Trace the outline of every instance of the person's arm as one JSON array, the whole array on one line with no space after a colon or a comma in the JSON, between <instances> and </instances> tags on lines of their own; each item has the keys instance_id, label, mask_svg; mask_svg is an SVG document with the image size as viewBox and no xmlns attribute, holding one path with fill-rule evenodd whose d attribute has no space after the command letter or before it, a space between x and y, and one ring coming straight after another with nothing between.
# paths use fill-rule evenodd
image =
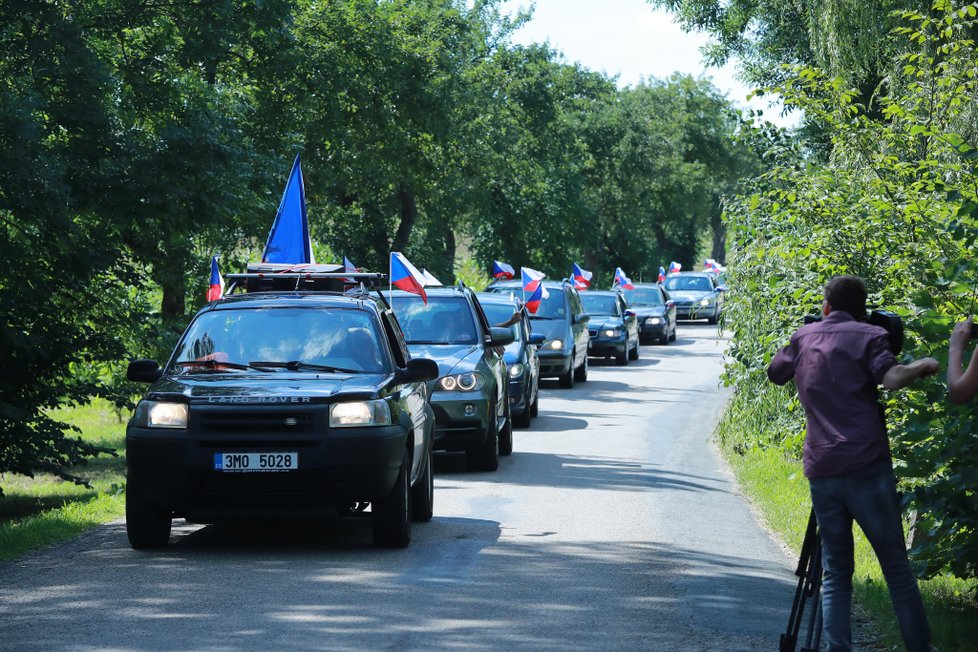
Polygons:
<instances>
[{"instance_id":1,"label":"person's arm","mask_svg":"<svg viewBox=\"0 0 978 652\"><path fill-rule=\"evenodd\" d=\"M789 381L794 375L796 354L794 341L793 341L780 350L773 358L767 370L767 374L770 381L779 385L783 385Z\"/></svg>"},{"instance_id":2,"label":"person's arm","mask_svg":"<svg viewBox=\"0 0 978 652\"><path fill-rule=\"evenodd\" d=\"M891 367L884 375L881 383L885 388L893 390L905 387L918 378L935 374L939 371L939 364L936 359L927 357L919 359L904 365L898 364Z\"/></svg>"},{"instance_id":3,"label":"person's arm","mask_svg":"<svg viewBox=\"0 0 978 652\"><path fill-rule=\"evenodd\" d=\"M949 344L947 382L949 399L953 403L960 404L965 402L978 392L978 364L976 360L978 356L978 347L973 353L966 370L962 372L962 368L964 351L970 339L972 322L971 316L966 320L957 323L953 329Z\"/></svg>"}]
</instances>

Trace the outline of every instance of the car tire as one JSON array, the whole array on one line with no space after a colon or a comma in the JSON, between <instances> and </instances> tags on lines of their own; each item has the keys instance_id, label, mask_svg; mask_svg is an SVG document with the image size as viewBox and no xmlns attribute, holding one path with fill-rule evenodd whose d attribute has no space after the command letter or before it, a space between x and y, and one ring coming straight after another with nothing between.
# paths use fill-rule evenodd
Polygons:
<instances>
[{"instance_id":1,"label":"car tire","mask_svg":"<svg viewBox=\"0 0 978 652\"><path fill-rule=\"evenodd\" d=\"M637 340L633 349L629 354L630 360L638 360L640 356L640 345Z\"/></svg>"},{"instance_id":2,"label":"car tire","mask_svg":"<svg viewBox=\"0 0 978 652\"><path fill-rule=\"evenodd\" d=\"M513 422L507 396L505 414L506 419L503 429L499 434L499 454L505 456L511 455L513 450Z\"/></svg>"},{"instance_id":3,"label":"car tire","mask_svg":"<svg viewBox=\"0 0 978 652\"><path fill-rule=\"evenodd\" d=\"M434 492L432 452L429 450L426 456L425 469L422 475L411 489L411 516L414 522L429 522L433 516L433 506Z\"/></svg>"},{"instance_id":4,"label":"car tire","mask_svg":"<svg viewBox=\"0 0 978 652\"><path fill-rule=\"evenodd\" d=\"M575 379L574 360L576 356L572 352L571 362L568 371L558 377L559 387L567 389L573 388Z\"/></svg>"},{"instance_id":5,"label":"car tire","mask_svg":"<svg viewBox=\"0 0 978 652\"><path fill-rule=\"evenodd\" d=\"M531 422L531 417L534 416L533 411L533 403L528 403L525 407L522 413L514 417L514 426L521 428L526 428L530 426ZM536 398L534 400L535 403Z\"/></svg>"},{"instance_id":6,"label":"car tire","mask_svg":"<svg viewBox=\"0 0 978 652\"><path fill-rule=\"evenodd\" d=\"M498 469L500 448L498 428L496 416L496 407L494 403L490 409L488 431L483 445L478 449L466 451L466 459L468 467L473 470L484 471L494 471Z\"/></svg>"},{"instance_id":7,"label":"car tire","mask_svg":"<svg viewBox=\"0 0 978 652\"><path fill-rule=\"evenodd\" d=\"M538 416L539 412L539 388L535 394L532 402L529 407L529 411L530 417L534 418Z\"/></svg>"},{"instance_id":8,"label":"car tire","mask_svg":"<svg viewBox=\"0 0 978 652\"><path fill-rule=\"evenodd\" d=\"M575 370L574 375L574 380L578 382L586 382L588 377L589 362L587 357L585 357L583 364Z\"/></svg>"},{"instance_id":9,"label":"car tire","mask_svg":"<svg viewBox=\"0 0 978 652\"><path fill-rule=\"evenodd\" d=\"M127 537L132 548L138 550L164 547L168 542L170 536L172 521L172 513L145 500L131 486L127 488L125 509L126 513L126 527Z\"/></svg>"},{"instance_id":10,"label":"car tire","mask_svg":"<svg viewBox=\"0 0 978 652\"><path fill-rule=\"evenodd\" d=\"M381 500L374 501L371 508L372 512L372 534L374 544L379 547L392 548L402 548L407 547L411 540L411 525L410 474L409 458L405 452L395 483L389 494Z\"/></svg>"},{"instance_id":11,"label":"car tire","mask_svg":"<svg viewBox=\"0 0 978 652\"><path fill-rule=\"evenodd\" d=\"M618 366L628 366L629 356L626 342L626 347L624 351L619 354L615 354L615 361Z\"/></svg>"}]
</instances>

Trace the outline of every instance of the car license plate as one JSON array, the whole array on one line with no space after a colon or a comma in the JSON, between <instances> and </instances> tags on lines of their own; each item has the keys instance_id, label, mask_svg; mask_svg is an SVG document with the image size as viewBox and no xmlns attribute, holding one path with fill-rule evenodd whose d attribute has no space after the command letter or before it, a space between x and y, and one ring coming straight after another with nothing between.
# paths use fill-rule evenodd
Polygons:
<instances>
[{"instance_id":1,"label":"car license plate","mask_svg":"<svg viewBox=\"0 0 978 652\"><path fill-rule=\"evenodd\" d=\"M258 453L225 452L221 453L214 453L214 470L224 472L274 472L293 471L299 469L297 452L276 452Z\"/></svg>"}]
</instances>

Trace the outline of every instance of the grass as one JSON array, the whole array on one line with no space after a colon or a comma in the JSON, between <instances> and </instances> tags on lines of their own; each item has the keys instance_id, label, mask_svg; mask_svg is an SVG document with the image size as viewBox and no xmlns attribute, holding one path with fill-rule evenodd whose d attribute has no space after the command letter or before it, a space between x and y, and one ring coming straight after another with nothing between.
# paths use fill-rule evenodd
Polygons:
<instances>
[{"instance_id":1,"label":"grass","mask_svg":"<svg viewBox=\"0 0 978 652\"><path fill-rule=\"evenodd\" d=\"M741 454L725 445L724 454L737 476L743 490L763 514L768 525L792 550L799 550L810 510L808 487L799 462L786 459L782 453L773 449L752 448ZM978 651L978 583L949 576L939 576L919 583L934 635L933 642L940 652ZM903 649L884 580L873 551L856 527L856 570L853 582L855 598L868 613L881 633L882 643L887 649Z\"/></svg>"},{"instance_id":2,"label":"grass","mask_svg":"<svg viewBox=\"0 0 978 652\"><path fill-rule=\"evenodd\" d=\"M116 457L102 456L73 470L89 480L91 489L45 474L39 474L33 478L12 474L2 474L0 481L4 494L0 499L0 559L12 559L28 551L68 539L95 525L123 517L125 504L124 491L125 478L124 439L125 426L107 402L96 401L87 406L57 411L53 416L81 428L81 438L118 452Z\"/></svg>"}]
</instances>

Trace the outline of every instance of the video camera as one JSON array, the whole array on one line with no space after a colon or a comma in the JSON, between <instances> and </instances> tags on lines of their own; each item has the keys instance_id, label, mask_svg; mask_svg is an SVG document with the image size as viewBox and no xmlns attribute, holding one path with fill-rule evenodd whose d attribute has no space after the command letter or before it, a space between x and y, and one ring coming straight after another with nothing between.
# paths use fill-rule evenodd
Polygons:
<instances>
[{"instance_id":1,"label":"video camera","mask_svg":"<svg viewBox=\"0 0 978 652\"><path fill-rule=\"evenodd\" d=\"M890 348L894 355L900 355L904 342L904 328L901 318L896 314L890 311L878 309L873 309L864 320L870 324L884 328L888 332ZM805 325L822 321L822 316L805 315L804 320ZM972 325L972 338L978 339L978 323Z\"/></svg>"}]
</instances>

